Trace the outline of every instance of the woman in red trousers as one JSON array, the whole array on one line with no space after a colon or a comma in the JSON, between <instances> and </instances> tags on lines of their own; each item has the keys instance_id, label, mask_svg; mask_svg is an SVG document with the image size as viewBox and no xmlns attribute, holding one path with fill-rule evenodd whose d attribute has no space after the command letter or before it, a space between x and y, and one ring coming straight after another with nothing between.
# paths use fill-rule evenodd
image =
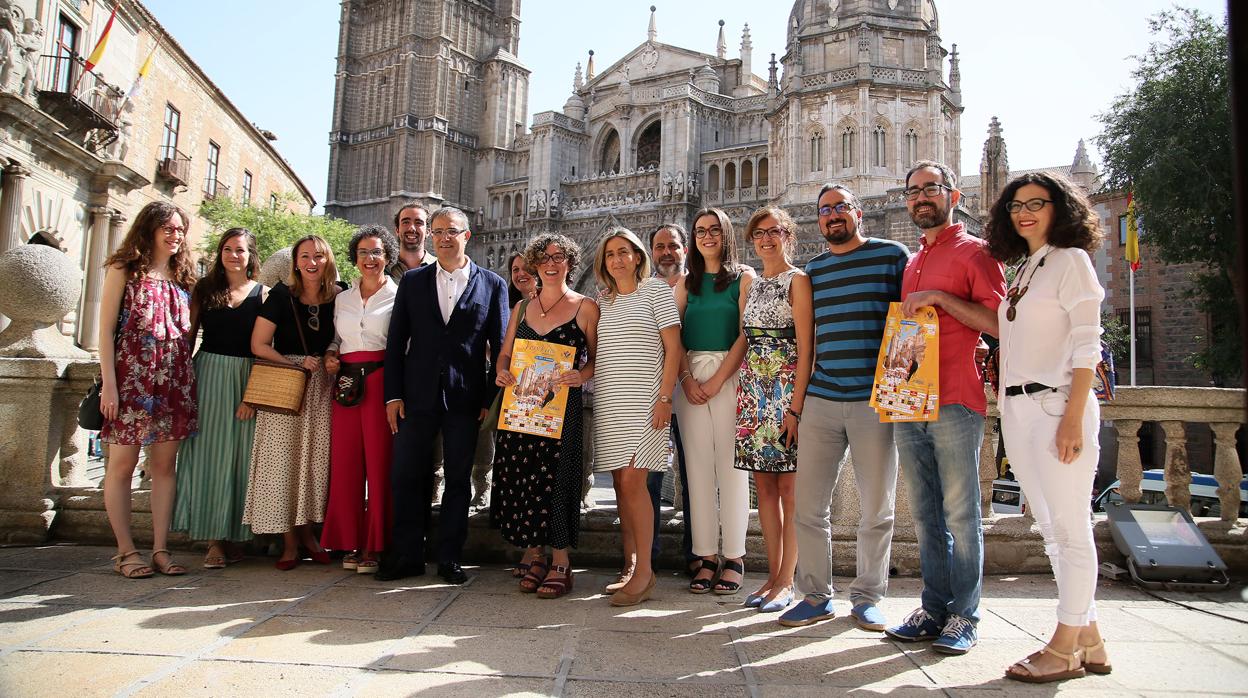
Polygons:
<instances>
[{"instance_id":1,"label":"woman in red trousers","mask_svg":"<svg viewBox=\"0 0 1248 698\"><path fill-rule=\"evenodd\" d=\"M361 274L338 298L335 310L336 338L326 355L326 371L335 374L329 498L321 544L328 549L349 551L343 559L343 567L366 575L377 570L379 555L384 550L391 517L390 472L392 437L386 418L383 391L383 366L388 330L397 287L384 270L397 259L397 242L391 233L378 225L361 226L349 242L349 258Z\"/></svg>"}]
</instances>

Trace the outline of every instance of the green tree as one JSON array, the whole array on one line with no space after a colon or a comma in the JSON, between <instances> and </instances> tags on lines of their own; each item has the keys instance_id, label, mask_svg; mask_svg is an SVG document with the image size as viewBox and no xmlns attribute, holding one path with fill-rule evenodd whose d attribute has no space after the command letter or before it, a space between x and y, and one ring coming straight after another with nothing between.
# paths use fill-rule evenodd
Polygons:
<instances>
[{"instance_id":1,"label":"green tree","mask_svg":"<svg viewBox=\"0 0 1248 698\"><path fill-rule=\"evenodd\" d=\"M1237 312L1228 312L1228 299L1244 303L1244 282L1234 264L1238 243L1233 223L1232 151L1228 33L1226 25L1197 10L1178 8L1155 15L1148 23L1155 38L1133 72L1134 87L1116 99L1100 119L1104 128L1098 139L1108 188L1133 192L1143 238L1163 262L1199 264L1193 296L1213 321L1206 348L1193 357L1194 364L1221 380L1239 376L1242 351Z\"/></svg>"},{"instance_id":2,"label":"green tree","mask_svg":"<svg viewBox=\"0 0 1248 698\"><path fill-rule=\"evenodd\" d=\"M345 221L324 216L296 213L281 205L275 209L265 206L252 206L223 197L204 200L200 208L200 215L212 225L212 234L205 237L200 250L206 255L214 254L221 233L230 228L241 227L249 229L256 235L259 254L262 261L280 249L288 247L304 235L315 234L327 240L334 254L340 277L346 282L358 276L358 270L348 262L347 252L349 241L356 228ZM294 195L288 194L283 198L287 201L298 200Z\"/></svg>"}]
</instances>

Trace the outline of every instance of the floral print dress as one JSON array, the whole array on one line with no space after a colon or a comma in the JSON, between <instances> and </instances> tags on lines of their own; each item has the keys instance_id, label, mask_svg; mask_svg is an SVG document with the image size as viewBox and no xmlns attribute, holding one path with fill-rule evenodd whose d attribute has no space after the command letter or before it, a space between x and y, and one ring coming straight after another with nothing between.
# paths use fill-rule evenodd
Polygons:
<instances>
[{"instance_id":1,"label":"floral print dress","mask_svg":"<svg viewBox=\"0 0 1248 698\"><path fill-rule=\"evenodd\" d=\"M119 402L117 419L105 421L100 437L105 442L129 445L144 445L185 439L197 432L196 385L191 356L189 293L171 281L141 277L129 280L125 286L115 345L115 368Z\"/></svg>"},{"instance_id":2,"label":"floral print dress","mask_svg":"<svg viewBox=\"0 0 1248 698\"><path fill-rule=\"evenodd\" d=\"M772 277L758 277L751 283L741 321L748 344L742 364L737 392L736 469L762 472L796 472L797 449L785 447L782 431L784 411L790 407L794 388L797 357L796 335L789 293L792 279L799 270L794 268Z\"/></svg>"}]
</instances>

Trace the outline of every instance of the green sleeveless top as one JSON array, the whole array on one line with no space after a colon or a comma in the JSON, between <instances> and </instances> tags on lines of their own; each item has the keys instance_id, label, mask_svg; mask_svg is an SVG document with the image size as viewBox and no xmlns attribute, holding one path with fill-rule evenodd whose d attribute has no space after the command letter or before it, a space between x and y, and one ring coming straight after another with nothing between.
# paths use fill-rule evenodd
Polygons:
<instances>
[{"instance_id":1,"label":"green sleeveless top","mask_svg":"<svg viewBox=\"0 0 1248 698\"><path fill-rule=\"evenodd\" d=\"M714 273L704 273L700 294L688 293L682 329L682 341L688 351L728 351L739 336L739 317L740 275L722 291L714 291Z\"/></svg>"}]
</instances>

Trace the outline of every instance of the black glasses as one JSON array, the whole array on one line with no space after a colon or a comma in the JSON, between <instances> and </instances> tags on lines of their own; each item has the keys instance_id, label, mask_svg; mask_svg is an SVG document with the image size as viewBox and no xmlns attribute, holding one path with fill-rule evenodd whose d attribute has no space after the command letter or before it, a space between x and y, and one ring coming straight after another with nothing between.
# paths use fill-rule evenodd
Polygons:
<instances>
[{"instance_id":1,"label":"black glasses","mask_svg":"<svg viewBox=\"0 0 1248 698\"><path fill-rule=\"evenodd\" d=\"M905 189L904 192L907 200L913 200L917 199L920 193L929 198L934 198L942 195L945 190L952 191L952 187L939 183L932 183L919 187L913 187Z\"/></svg>"},{"instance_id":2,"label":"black glasses","mask_svg":"<svg viewBox=\"0 0 1248 698\"><path fill-rule=\"evenodd\" d=\"M751 240L760 240L765 237L778 238L784 238L789 232L781 227L773 227L768 229L755 229L750 232L749 236Z\"/></svg>"},{"instance_id":3,"label":"black glasses","mask_svg":"<svg viewBox=\"0 0 1248 698\"><path fill-rule=\"evenodd\" d=\"M717 225L709 228L695 228L694 232L695 238L703 238L709 235L713 237L720 237L723 233L722 227Z\"/></svg>"},{"instance_id":4,"label":"black glasses","mask_svg":"<svg viewBox=\"0 0 1248 698\"><path fill-rule=\"evenodd\" d=\"M445 229L434 229L429 232L434 237L455 237L467 231L463 229L447 228Z\"/></svg>"},{"instance_id":5,"label":"black glasses","mask_svg":"<svg viewBox=\"0 0 1248 698\"><path fill-rule=\"evenodd\" d=\"M562 263L568 260L568 257L565 253L560 252L553 254L539 254L536 258L538 264L543 264L549 262L553 262L557 264Z\"/></svg>"},{"instance_id":6,"label":"black glasses","mask_svg":"<svg viewBox=\"0 0 1248 698\"><path fill-rule=\"evenodd\" d=\"M1038 212L1046 205L1054 203L1050 200L1038 198L1034 198L1023 202L1017 200L1013 200L1005 204L1006 211L1012 214L1020 212L1023 208L1030 212Z\"/></svg>"},{"instance_id":7,"label":"black glasses","mask_svg":"<svg viewBox=\"0 0 1248 698\"><path fill-rule=\"evenodd\" d=\"M818 208L818 215L823 216L829 216L834 212L838 214L844 214L854 209L854 206L846 202L842 202L832 206L822 206Z\"/></svg>"}]
</instances>

